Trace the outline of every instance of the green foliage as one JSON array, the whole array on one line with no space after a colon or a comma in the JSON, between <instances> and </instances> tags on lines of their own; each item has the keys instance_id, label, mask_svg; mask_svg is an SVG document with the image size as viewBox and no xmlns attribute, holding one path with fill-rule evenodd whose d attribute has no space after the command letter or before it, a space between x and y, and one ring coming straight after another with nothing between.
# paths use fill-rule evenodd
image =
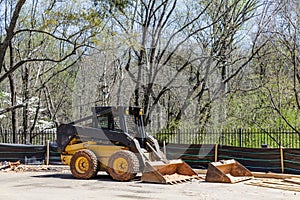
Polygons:
<instances>
[{"instance_id":1,"label":"green foliage","mask_svg":"<svg viewBox=\"0 0 300 200\"><path fill-rule=\"evenodd\" d=\"M292 68L287 66L281 65L279 58L276 58L276 62L272 66L269 58L268 61L269 65L264 67L264 74L256 74L261 72L260 70L254 70L250 73L253 73L251 80L247 80L247 85L258 86L255 90L243 91L237 91L234 93L228 95L227 100L227 116L226 127L251 128L261 128L266 129L271 128L280 129L278 128L287 129L296 128L300 126L299 115L299 111L296 107L296 100L293 94L293 79L289 78L292 76L293 72ZM251 74L247 74L247 77L251 77ZM255 65L252 66L255 69Z\"/></svg>"},{"instance_id":2,"label":"green foliage","mask_svg":"<svg viewBox=\"0 0 300 200\"><path fill-rule=\"evenodd\" d=\"M114 12L118 10L122 11L127 7L130 2L130 0L93 0L96 8L100 14L105 14L106 11L111 12L109 13Z\"/></svg>"},{"instance_id":3,"label":"green foliage","mask_svg":"<svg viewBox=\"0 0 300 200\"><path fill-rule=\"evenodd\" d=\"M4 96L3 91L0 91L0 100L3 100Z\"/></svg>"}]
</instances>

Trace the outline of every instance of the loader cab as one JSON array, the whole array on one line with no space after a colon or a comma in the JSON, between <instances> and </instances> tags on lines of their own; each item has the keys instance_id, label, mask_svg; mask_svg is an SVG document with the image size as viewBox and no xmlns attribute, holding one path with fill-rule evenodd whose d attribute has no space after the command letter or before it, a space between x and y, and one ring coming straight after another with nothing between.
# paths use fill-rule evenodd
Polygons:
<instances>
[{"instance_id":1,"label":"loader cab","mask_svg":"<svg viewBox=\"0 0 300 200\"><path fill-rule=\"evenodd\" d=\"M115 107L96 107L92 108L94 117L93 118L93 126L97 128L100 128L107 131L114 131L122 133L126 133L132 136L142 142L145 137L146 137L144 129L143 121L142 116L143 115L142 111L143 110L138 107L128 107L119 106Z\"/></svg>"}]
</instances>

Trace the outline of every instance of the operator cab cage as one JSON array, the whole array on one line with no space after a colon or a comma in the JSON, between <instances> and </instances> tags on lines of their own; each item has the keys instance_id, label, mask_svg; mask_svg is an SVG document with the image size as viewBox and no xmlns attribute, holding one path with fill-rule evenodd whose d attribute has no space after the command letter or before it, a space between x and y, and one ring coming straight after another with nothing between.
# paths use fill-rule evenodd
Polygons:
<instances>
[{"instance_id":1,"label":"operator cab cage","mask_svg":"<svg viewBox=\"0 0 300 200\"><path fill-rule=\"evenodd\" d=\"M137 107L130 107L118 106L114 107L109 106L105 107L94 107L92 108L93 116L93 127L98 128L100 128L104 130L111 130L124 132L136 138L144 138L146 137L144 129L143 121L142 117L143 113L141 108Z\"/></svg>"},{"instance_id":2,"label":"operator cab cage","mask_svg":"<svg viewBox=\"0 0 300 200\"><path fill-rule=\"evenodd\" d=\"M142 147L144 145L145 139L147 136L144 130L143 120L142 117L143 113L141 108L137 107L113 106L106 106L104 107L92 107L92 115L72 122L68 124L63 124L58 128L57 135L57 142L61 149L64 149L70 139L76 135L82 138L90 138L101 140L104 138L115 140L115 134L120 134L117 138L124 141L126 140L127 135L137 139ZM83 126L78 126L75 124L86 124ZM103 131L100 132L94 132L99 129ZM84 130L83 127L87 127Z\"/></svg>"}]
</instances>

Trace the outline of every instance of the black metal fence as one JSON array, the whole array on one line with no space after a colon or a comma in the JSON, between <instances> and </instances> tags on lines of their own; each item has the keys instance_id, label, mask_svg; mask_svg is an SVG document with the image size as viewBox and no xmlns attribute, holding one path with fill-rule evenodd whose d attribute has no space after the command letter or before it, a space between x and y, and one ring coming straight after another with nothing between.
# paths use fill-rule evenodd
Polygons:
<instances>
[{"instance_id":1,"label":"black metal fence","mask_svg":"<svg viewBox=\"0 0 300 200\"><path fill-rule=\"evenodd\" d=\"M0 129L0 143L11 143L24 144L41 145L45 145L48 139L51 142L55 142L56 140L56 131L51 129L52 130L46 130L40 131L42 130L37 130L33 132L27 133L25 134L24 132L20 131L16 133L13 133L13 131Z\"/></svg>"},{"instance_id":2,"label":"black metal fence","mask_svg":"<svg viewBox=\"0 0 300 200\"><path fill-rule=\"evenodd\" d=\"M242 147L255 148L268 147L272 147L276 148L281 146L289 148L300 148L300 136L297 132L290 130L283 130L279 129L277 130L269 129L265 130L257 129L235 129L213 130L201 131L194 129L185 129L187 130L165 131L152 134L161 142L171 143L176 144L217 144L229 146Z\"/></svg>"},{"instance_id":3,"label":"black metal fence","mask_svg":"<svg viewBox=\"0 0 300 200\"><path fill-rule=\"evenodd\" d=\"M222 145L239 147L258 148L264 147L275 148L282 146L288 148L300 148L300 136L297 132L290 130L276 130L270 129L266 130L254 129L234 129L214 130L200 131L196 129L187 129L185 130L166 131L162 132L154 133L152 135L157 138L159 142L163 142L177 144L218 144ZM47 140L51 142L56 142L56 131L54 130L35 131L27 134L27 135L21 132L15 134L15 138L16 142L13 142L14 135L12 131L8 130L0 130L0 143L17 143L22 144L45 145Z\"/></svg>"}]
</instances>

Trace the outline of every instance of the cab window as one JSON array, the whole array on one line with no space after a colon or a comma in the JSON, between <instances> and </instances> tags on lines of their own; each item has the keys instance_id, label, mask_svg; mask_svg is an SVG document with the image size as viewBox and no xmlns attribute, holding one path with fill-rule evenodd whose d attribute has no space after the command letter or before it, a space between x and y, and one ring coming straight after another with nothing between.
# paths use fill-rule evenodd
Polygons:
<instances>
[{"instance_id":1,"label":"cab window","mask_svg":"<svg viewBox=\"0 0 300 200\"><path fill-rule=\"evenodd\" d=\"M112 115L102 115L97 117L98 121L98 127L105 129L114 130L121 130L121 128L120 121L118 116L113 117Z\"/></svg>"}]
</instances>

